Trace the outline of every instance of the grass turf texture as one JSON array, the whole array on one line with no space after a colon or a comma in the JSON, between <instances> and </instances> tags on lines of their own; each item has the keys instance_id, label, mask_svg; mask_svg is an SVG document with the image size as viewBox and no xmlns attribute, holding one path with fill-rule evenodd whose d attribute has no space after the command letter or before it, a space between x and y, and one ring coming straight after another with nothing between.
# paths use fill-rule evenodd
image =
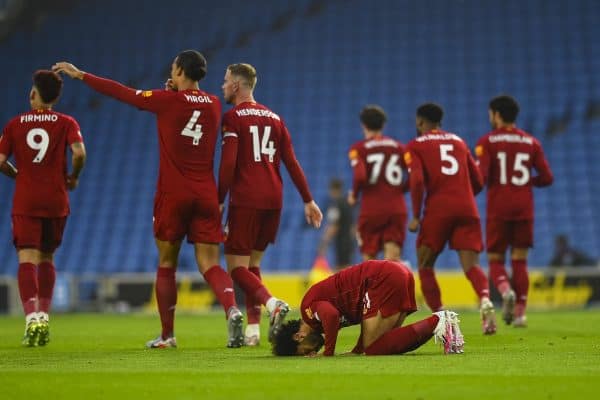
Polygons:
<instances>
[{"instance_id":1,"label":"grass turf texture","mask_svg":"<svg viewBox=\"0 0 600 400\"><path fill-rule=\"evenodd\" d=\"M480 332L479 315L474 312L461 312L461 325L466 338L465 355L444 356L440 348L431 341L415 352L406 355L373 357L359 356L337 356L333 358L274 358L266 341L266 325L262 327L263 344L258 348L225 349L226 324L221 313L201 315L178 315L176 321L179 349L147 350L142 346L158 332L158 317L143 315L98 315L88 314L56 315L51 318L51 343L44 348L21 348L20 343L24 323L22 318L0 316L0 398L5 399L219 399L372 399L545 399L594 398L600 389L600 343L598 332L600 326L600 311L530 313L528 329L517 329L500 325L497 336L483 336ZM338 354L350 350L358 337L357 326L341 330L337 348ZM426 316L426 311L409 317L409 323Z\"/></svg>"}]
</instances>

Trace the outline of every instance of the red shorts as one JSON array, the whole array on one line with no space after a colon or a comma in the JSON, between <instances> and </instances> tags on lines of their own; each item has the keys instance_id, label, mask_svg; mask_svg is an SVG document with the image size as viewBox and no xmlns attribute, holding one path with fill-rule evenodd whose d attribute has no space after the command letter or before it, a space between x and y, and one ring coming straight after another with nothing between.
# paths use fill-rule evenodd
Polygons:
<instances>
[{"instance_id":1,"label":"red shorts","mask_svg":"<svg viewBox=\"0 0 600 400\"><path fill-rule=\"evenodd\" d=\"M260 251L264 251L269 243L274 243L275 241L280 221L281 209L267 210L230 206L228 211L227 228L228 231L225 243L225 254L238 255L250 255L253 250Z\"/></svg>"},{"instance_id":2,"label":"red shorts","mask_svg":"<svg viewBox=\"0 0 600 400\"><path fill-rule=\"evenodd\" d=\"M402 247L405 239L405 235L407 218L407 214L390 214L392 215L368 216L360 216L358 223L358 241L361 253L373 256L377 255L383 248L383 244L387 242L393 242Z\"/></svg>"},{"instance_id":3,"label":"red shorts","mask_svg":"<svg viewBox=\"0 0 600 400\"><path fill-rule=\"evenodd\" d=\"M161 241L176 242L181 240L186 236L189 243L223 243L223 234L221 226L221 216L216 195L214 201L209 201L193 196L184 196L160 192L155 195L154 210L154 221L153 225L155 237Z\"/></svg>"},{"instance_id":4,"label":"red shorts","mask_svg":"<svg viewBox=\"0 0 600 400\"><path fill-rule=\"evenodd\" d=\"M513 248L529 248L533 246L533 220L515 220L515 221L496 219L488 219L486 222L486 247L488 252L497 253L504 253L510 245Z\"/></svg>"},{"instance_id":5,"label":"red shorts","mask_svg":"<svg viewBox=\"0 0 600 400\"><path fill-rule=\"evenodd\" d=\"M415 286L412 271L402 264L395 262L388 261L384 263L373 264L375 268L379 269L379 273L374 275L369 279L363 301L363 320L373 317L380 311L383 318L385 318L400 312L405 312L409 314L417 311L415 296Z\"/></svg>"},{"instance_id":6,"label":"red shorts","mask_svg":"<svg viewBox=\"0 0 600 400\"><path fill-rule=\"evenodd\" d=\"M12 215L13 239L14 246L18 249L33 248L45 253L53 253L61 244L67 217L49 218L18 215Z\"/></svg>"},{"instance_id":7,"label":"red shorts","mask_svg":"<svg viewBox=\"0 0 600 400\"><path fill-rule=\"evenodd\" d=\"M421 225L417 240L417 247L426 246L438 253L443 250L447 242L449 242L450 248L456 250L468 250L481 252L483 246L480 220L476 217L449 217L425 216L421 222Z\"/></svg>"}]
</instances>

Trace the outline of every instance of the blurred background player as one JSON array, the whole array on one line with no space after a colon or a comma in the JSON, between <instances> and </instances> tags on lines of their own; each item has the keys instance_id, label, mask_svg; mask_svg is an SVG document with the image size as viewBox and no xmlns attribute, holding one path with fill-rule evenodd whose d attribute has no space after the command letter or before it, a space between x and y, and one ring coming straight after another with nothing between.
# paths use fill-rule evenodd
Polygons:
<instances>
[{"instance_id":1,"label":"blurred background player","mask_svg":"<svg viewBox=\"0 0 600 400\"><path fill-rule=\"evenodd\" d=\"M362 197L358 225L358 240L361 252L364 260L376 258L379 252L383 249L383 258L389 260L400 261L405 234L407 217L407 209L403 193L409 188L405 179L403 185L403 171L407 169L403 159L404 146L396 140L384 135L383 131L387 118L383 109L376 105L369 105L361 110L360 117L361 125L365 139L355 143L351 147L349 153L350 162L353 169L353 186L348 196L349 205L354 205L362 193Z\"/></svg>"},{"instance_id":2,"label":"blurred background player","mask_svg":"<svg viewBox=\"0 0 600 400\"><path fill-rule=\"evenodd\" d=\"M348 268L312 286L303 297L301 305L301 319L286 323L275 338L273 353L280 356L306 355L314 356L324 344L324 357L334 355L339 330L343 327L360 324L361 332L352 354L381 355L402 354L416 349L425 343L433 336L444 345L444 353L462 353L464 341L458 323L457 314L450 311L439 311L425 319L404 327L402 325L406 317L417 310L414 292L414 280L412 272L407 267L400 263L389 261L369 260Z\"/></svg>"},{"instance_id":3,"label":"blurred background player","mask_svg":"<svg viewBox=\"0 0 600 400\"><path fill-rule=\"evenodd\" d=\"M552 185L553 176L539 141L528 133L516 127L515 122L519 112L519 106L516 100L509 96L504 95L493 98L489 104L489 120L494 130L480 138L476 147L476 154L479 160L479 167L487 188L486 246L490 270L490 277L503 299L503 318L506 323L518 327L526 327L525 311L529 285L527 266L528 249L533 246L534 205L532 187L542 187ZM505 267L505 254L509 246L511 254L513 292ZM533 176L532 169L537 170L537 176Z\"/></svg>"},{"instance_id":4,"label":"blurred background player","mask_svg":"<svg viewBox=\"0 0 600 400\"><path fill-rule=\"evenodd\" d=\"M335 178L330 181L329 188L329 203L325 213L327 223L318 250L319 256L325 257L329 245L333 242L335 250L335 264L337 272L351 264L355 249L355 229L353 225L353 209L347 201L343 188L343 182L339 179Z\"/></svg>"},{"instance_id":5,"label":"blurred background player","mask_svg":"<svg viewBox=\"0 0 600 400\"><path fill-rule=\"evenodd\" d=\"M219 174L219 202L222 208L228 192L229 200L227 223L228 234L225 244L225 255L228 269L233 279L245 293L248 316L248 324L245 334L245 343L250 346L258 345L260 337L259 324L261 304L265 305L270 314L269 341L279 328L289 309L286 303L273 297L261 283L260 272L260 263L268 243L275 243L283 202L280 162L284 163L305 204L304 209L307 222L317 228L321 225L322 213L312 197L303 171L295 155L289 133L282 119L265 106L256 102L252 94L257 81L256 69L249 64L240 63L227 66L222 88L225 101L235 106L224 114L222 124L223 150Z\"/></svg>"},{"instance_id":6,"label":"blurred background player","mask_svg":"<svg viewBox=\"0 0 600 400\"><path fill-rule=\"evenodd\" d=\"M484 334L493 334L496 330L494 307L489 298L489 286L487 277L479 265L479 253L482 249L482 239L479 215L474 197L482 188L482 177L465 142L458 136L440 129L443 113L442 109L438 104L428 103L420 106L416 114L417 138L408 143L405 159L409 169L413 217L409 224L409 231L415 232L419 231L417 241L417 258L422 292L429 307L434 311L443 309L440 290L434 272L435 260L448 241L451 249L457 250L462 268L479 298L483 329ZM422 214L423 198L426 194L425 207Z\"/></svg>"},{"instance_id":7,"label":"blurred background player","mask_svg":"<svg viewBox=\"0 0 600 400\"><path fill-rule=\"evenodd\" d=\"M156 114L158 128L160 160L158 181L154 204L154 236L159 255L159 265L156 276L156 296L163 332L145 345L150 348L176 347L176 339L174 335L174 317L177 300L176 271L180 249L184 236L194 247L198 268L224 308L229 330L228 347L240 347L242 339L243 317L235 302L233 284L230 277L219 265L219 244L223 239L216 184L213 173L213 164L221 107L218 97L199 89L199 81L206 75L207 64L203 55L193 50L184 50L172 62L170 76L165 90L146 91L131 89L116 82L81 71L71 64L63 62L55 64L54 70L65 73L71 77L82 80L93 89L118 100Z\"/></svg>"},{"instance_id":8,"label":"blurred background player","mask_svg":"<svg viewBox=\"0 0 600 400\"><path fill-rule=\"evenodd\" d=\"M599 262L593 259L592 257L571 245L568 238L565 234L560 234L555 237L555 246L552 257L548 264L552 267L582 267L596 266Z\"/></svg>"},{"instance_id":9,"label":"blurred background player","mask_svg":"<svg viewBox=\"0 0 600 400\"><path fill-rule=\"evenodd\" d=\"M23 346L45 346L49 341L49 316L56 276L54 261L54 253L61 243L64 230L70 210L67 191L77 187L80 174L85 164L86 153L78 123L70 116L53 111L52 107L56 104L61 93L63 82L59 75L52 71L40 70L33 75L33 87L29 96L31 111L16 116L4 127L0 141L0 165L9 172L10 176L16 176L16 185L13 202L12 217L14 243L19 260L18 281L20 296L26 317L26 325ZM72 150L72 172L67 174L66 148ZM19 173L5 161L13 154Z\"/></svg>"}]
</instances>

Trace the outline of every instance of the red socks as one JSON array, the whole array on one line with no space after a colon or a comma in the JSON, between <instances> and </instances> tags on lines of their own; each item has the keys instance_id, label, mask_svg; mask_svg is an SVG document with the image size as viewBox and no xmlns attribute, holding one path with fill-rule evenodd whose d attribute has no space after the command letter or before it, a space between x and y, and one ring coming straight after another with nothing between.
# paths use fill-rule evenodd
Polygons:
<instances>
[{"instance_id":1,"label":"red socks","mask_svg":"<svg viewBox=\"0 0 600 400\"><path fill-rule=\"evenodd\" d=\"M156 296L162 327L162 338L165 339L174 335L174 323L175 309L177 301L176 270L175 268L158 267L156 278Z\"/></svg>"},{"instance_id":2,"label":"red socks","mask_svg":"<svg viewBox=\"0 0 600 400\"><path fill-rule=\"evenodd\" d=\"M261 303L257 301L254 297L246 293L245 300L247 315L248 324L256 324L260 323L261 311ZM261 281L261 276L259 267L249 267L248 270L253 274Z\"/></svg>"},{"instance_id":3,"label":"red socks","mask_svg":"<svg viewBox=\"0 0 600 400\"><path fill-rule=\"evenodd\" d=\"M473 265L465 274L471 283L480 300L484 297L489 297L489 283L487 277L479 265Z\"/></svg>"},{"instance_id":4,"label":"red socks","mask_svg":"<svg viewBox=\"0 0 600 400\"><path fill-rule=\"evenodd\" d=\"M388 332L383 335L364 350L366 355L383 355L400 354L415 350L429 340L433 336L433 332L439 320L438 315L433 315L428 318L404 327L396 328Z\"/></svg>"},{"instance_id":5,"label":"red socks","mask_svg":"<svg viewBox=\"0 0 600 400\"><path fill-rule=\"evenodd\" d=\"M442 308L441 294L440 289L435 277L435 273L433 268L418 268L420 283L422 292L426 302L430 309L434 312L441 310Z\"/></svg>"},{"instance_id":6,"label":"red socks","mask_svg":"<svg viewBox=\"0 0 600 400\"><path fill-rule=\"evenodd\" d=\"M204 278L211 288L220 303L223 307L227 317L227 313L232 306L237 306L235 298L235 294L231 277L218 265L215 265L208 269L204 274Z\"/></svg>"},{"instance_id":7,"label":"red socks","mask_svg":"<svg viewBox=\"0 0 600 400\"><path fill-rule=\"evenodd\" d=\"M528 291L529 287L529 280L527 268L527 264L526 260L520 260L512 259L513 279L513 286L517 297L516 302L516 310L515 314L518 316L522 316L527 302ZM519 314L516 312L519 311Z\"/></svg>"},{"instance_id":8,"label":"red socks","mask_svg":"<svg viewBox=\"0 0 600 400\"><path fill-rule=\"evenodd\" d=\"M259 278L251 272L246 267L240 266L231 271L231 276L234 282L236 282L245 293L246 295L254 297L254 299L264 305L271 296L267 289L263 285Z\"/></svg>"},{"instance_id":9,"label":"red socks","mask_svg":"<svg viewBox=\"0 0 600 400\"><path fill-rule=\"evenodd\" d=\"M18 283L20 296L25 314L28 315L37 311L38 287L38 277L35 264L30 263L20 263L18 271Z\"/></svg>"},{"instance_id":10,"label":"red socks","mask_svg":"<svg viewBox=\"0 0 600 400\"><path fill-rule=\"evenodd\" d=\"M494 285L498 291L502 295L507 291L511 289L510 281L503 262L499 261L490 261L489 266L490 277Z\"/></svg>"},{"instance_id":11,"label":"red socks","mask_svg":"<svg viewBox=\"0 0 600 400\"><path fill-rule=\"evenodd\" d=\"M55 266L50 262L43 262L39 264L37 272L39 288L39 312L49 313L50 307L51 305L56 278Z\"/></svg>"}]
</instances>

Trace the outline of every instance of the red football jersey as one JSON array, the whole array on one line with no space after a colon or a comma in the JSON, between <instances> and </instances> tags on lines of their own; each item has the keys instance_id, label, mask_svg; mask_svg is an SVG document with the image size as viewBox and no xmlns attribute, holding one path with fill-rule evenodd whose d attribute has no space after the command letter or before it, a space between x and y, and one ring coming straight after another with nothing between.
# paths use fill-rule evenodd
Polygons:
<instances>
[{"instance_id":1,"label":"red football jersey","mask_svg":"<svg viewBox=\"0 0 600 400\"><path fill-rule=\"evenodd\" d=\"M534 216L534 207L532 186L549 186L553 180L553 176L539 141L531 135L517 128L504 128L492 131L480 138L476 147L476 154L479 160L479 167L484 180L488 185L487 198L487 218L497 218L505 220L531 220ZM537 170L537 176L532 176L532 169Z\"/></svg>"},{"instance_id":2,"label":"red football jersey","mask_svg":"<svg viewBox=\"0 0 600 400\"><path fill-rule=\"evenodd\" d=\"M337 339L337 332L341 327L359 324L362 320L363 310L363 303L368 286L369 278L378 276L380 272L379 264L387 261L371 260L345 269L312 286L303 297L301 304L301 318L314 329L325 334L325 355L333 355Z\"/></svg>"},{"instance_id":3,"label":"red football jersey","mask_svg":"<svg viewBox=\"0 0 600 400\"><path fill-rule=\"evenodd\" d=\"M66 185L67 169L66 151L68 146L74 143L83 141L78 123L70 116L49 110L34 110L15 117L6 125L0 138L0 152L8 157L13 154L18 171L14 196L12 214L35 217L56 218L67 216L70 212Z\"/></svg>"},{"instance_id":4,"label":"red football jersey","mask_svg":"<svg viewBox=\"0 0 600 400\"><path fill-rule=\"evenodd\" d=\"M387 136L381 136L356 142L350 149L349 156L353 172L353 191L356 198L362 192L360 215L363 216L399 214L406 214L406 203L403 194L405 190L404 180L404 173L406 166L403 158L404 146L399 142Z\"/></svg>"},{"instance_id":5,"label":"red football jersey","mask_svg":"<svg viewBox=\"0 0 600 400\"><path fill-rule=\"evenodd\" d=\"M482 185L481 175L473 158L465 142L457 135L440 130L434 130L412 140L407 146L407 150L404 157L410 173L410 179L411 195L414 217L420 218L421 212L423 192L426 192L424 215L478 217L478 212L474 197L481 189Z\"/></svg>"},{"instance_id":6,"label":"red football jersey","mask_svg":"<svg viewBox=\"0 0 600 400\"><path fill-rule=\"evenodd\" d=\"M211 201L216 201L216 184L213 172L214 156L221 110L221 103L217 96L198 90L184 90L180 91L160 90L143 91L131 89L116 82L85 73L83 81L99 92L139 108L156 114L159 140L159 149L160 157L157 190L161 192L196 196Z\"/></svg>"},{"instance_id":7,"label":"red football jersey","mask_svg":"<svg viewBox=\"0 0 600 400\"><path fill-rule=\"evenodd\" d=\"M282 209L282 181L279 164L283 161L304 202L308 202L312 199L305 176L295 156L289 132L280 116L258 103L244 102L234 107L224 114L222 124L223 150L219 176L219 202L222 204L228 192L230 192L230 205L259 209Z\"/></svg>"}]
</instances>

